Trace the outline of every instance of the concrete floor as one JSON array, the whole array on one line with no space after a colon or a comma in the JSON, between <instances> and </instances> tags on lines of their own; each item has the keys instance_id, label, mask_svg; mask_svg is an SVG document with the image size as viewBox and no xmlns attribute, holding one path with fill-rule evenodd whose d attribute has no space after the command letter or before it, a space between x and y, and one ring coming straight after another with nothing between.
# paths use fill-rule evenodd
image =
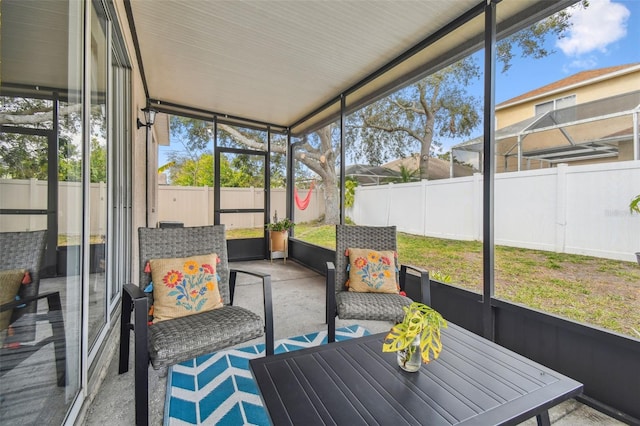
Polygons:
<instances>
[{"instance_id":1,"label":"concrete floor","mask_svg":"<svg viewBox=\"0 0 640 426\"><path fill-rule=\"evenodd\" d=\"M325 286L324 277L291 261L284 264L282 260L272 261L239 262L231 264L233 268L250 270L270 274L272 278L272 288L275 340L326 329L325 318ZM134 412L134 374L132 361L129 373L121 375L117 373L117 354L114 340L112 344L113 356L103 382L85 414L81 415L77 423L84 425L133 425L135 417ZM561 426L575 425L621 425L624 424L574 400L570 400L550 410L551 423ZM151 425L162 425L166 385L166 377L149 367L149 417ZM256 278L239 275L235 298L235 305L242 306L257 312L262 312L262 293L261 282ZM360 324L373 333L388 331L392 324L382 321L342 320L336 319L336 327L354 324ZM261 338L238 345L243 346L260 342ZM523 423L525 425L536 425L535 418Z\"/></svg>"}]
</instances>

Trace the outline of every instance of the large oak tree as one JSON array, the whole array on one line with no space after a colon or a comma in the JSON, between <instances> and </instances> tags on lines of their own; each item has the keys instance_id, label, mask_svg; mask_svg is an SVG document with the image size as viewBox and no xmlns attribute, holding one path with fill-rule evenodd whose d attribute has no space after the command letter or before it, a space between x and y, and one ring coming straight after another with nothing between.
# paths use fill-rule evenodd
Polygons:
<instances>
[{"instance_id":1,"label":"large oak tree","mask_svg":"<svg viewBox=\"0 0 640 426\"><path fill-rule=\"evenodd\" d=\"M377 164L394 157L406 156L418 148L421 154L420 175L424 180L429 178L429 159L437 142L436 137L465 137L478 126L480 118L480 100L467 92L467 85L481 75L481 69L472 56L463 59L426 77L418 82L374 103L351 115L348 119L347 147L352 158L364 159L371 164ZM325 223L339 222L339 195L337 169L339 148L336 125L332 124L302 138L293 153L296 160L305 166L308 172L317 176L319 185L324 193L326 210ZM500 41L497 48L499 60L506 72L516 54L526 57L542 58L553 52L545 46L550 39L563 37L570 24L570 9L566 9ZM208 154L205 148L211 139L211 124L182 118L171 121L171 131L181 135L187 146L186 157L174 157L170 169L182 165L194 170L182 170L195 175L194 181L198 181L198 170L203 168L203 155ZM51 108L44 105L22 105L17 108L4 108L0 116L0 124L41 124L52 119ZM17 174L22 160L26 161L40 150L21 141L5 139L6 144L0 146L0 162L5 174L10 168ZM248 148L266 150L265 132L241 129L221 123L219 127L222 137ZM271 151L280 155L286 154L285 138L272 140ZM67 168L72 176L77 174L77 168L72 164ZM61 110L61 117L75 113L70 105L69 111ZM42 168L43 162L39 159L30 169ZM580 6L587 7L589 2L582 0ZM68 146L68 153L73 156L73 150ZM103 155L98 155L96 161L100 161ZM273 169L272 175L279 176ZM281 172L278 179L283 179Z\"/></svg>"}]
</instances>

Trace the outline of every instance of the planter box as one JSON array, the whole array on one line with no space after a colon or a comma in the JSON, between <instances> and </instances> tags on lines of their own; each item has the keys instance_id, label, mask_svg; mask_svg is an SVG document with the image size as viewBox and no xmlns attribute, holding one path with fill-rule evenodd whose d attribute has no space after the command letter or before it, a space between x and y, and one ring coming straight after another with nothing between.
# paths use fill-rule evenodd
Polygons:
<instances>
[{"instance_id":1,"label":"planter box","mask_svg":"<svg viewBox=\"0 0 640 426\"><path fill-rule=\"evenodd\" d=\"M270 259L272 260L275 258L283 258L285 262L288 255L288 231L269 231L269 243Z\"/></svg>"}]
</instances>

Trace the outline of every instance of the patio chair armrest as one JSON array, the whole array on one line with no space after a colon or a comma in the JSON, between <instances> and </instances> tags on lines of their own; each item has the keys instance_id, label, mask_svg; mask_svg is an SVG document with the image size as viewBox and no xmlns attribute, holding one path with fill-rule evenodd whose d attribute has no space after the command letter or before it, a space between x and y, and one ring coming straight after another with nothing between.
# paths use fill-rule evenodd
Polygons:
<instances>
[{"instance_id":1,"label":"patio chair armrest","mask_svg":"<svg viewBox=\"0 0 640 426\"><path fill-rule=\"evenodd\" d=\"M249 275L263 279L263 287L265 284L265 279L268 278L269 288L269 295L271 294L270 275L258 272L244 270L231 268L229 270L230 277L229 278L230 302L233 306L234 298L236 281L238 273Z\"/></svg>"},{"instance_id":2,"label":"patio chair armrest","mask_svg":"<svg viewBox=\"0 0 640 426\"><path fill-rule=\"evenodd\" d=\"M146 329L148 322L149 300L146 294L136 285L131 283L128 283L123 286L122 307L121 327L132 329L137 332L141 331L142 328ZM131 312L134 312L133 324L130 324L131 316Z\"/></svg>"},{"instance_id":3,"label":"patio chair armrest","mask_svg":"<svg viewBox=\"0 0 640 426\"><path fill-rule=\"evenodd\" d=\"M430 283L429 273L427 270L411 265L401 265L400 270L400 287L402 291L405 291L406 280L407 276L407 270L410 270L418 274L420 278L420 299L419 301L427 305L431 306Z\"/></svg>"},{"instance_id":4,"label":"patio chair armrest","mask_svg":"<svg viewBox=\"0 0 640 426\"><path fill-rule=\"evenodd\" d=\"M129 338L131 329L135 332L135 353L136 375L141 375L146 374L146 369L148 362L148 351L147 347L148 329L148 297L136 284L128 283L123 285L120 329L121 333L120 340L119 375L128 371L129 343ZM136 383L136 394L141 391ZM131 316L132 312L134 313L133 324L131 322Z\"/></svg>"},{"instance_id":5,"label":"patio chair armrest","mask_svg":"<svg viewBox=\"0 0 640 426\"><path fill-rule=\"evenodd\" d=\"M15 308L20 306L40 299L47 298L51 309L52 300L57 296L59 301L59 292L52 292L39 293L38 295L26 297L3 304L0 307L0 312L3 312L15 309ZM54 310L56 310L54 306Z\"/></svg>"},{"instance_id":6,"label":"patio chair armrest","mask_svg":"<svg viewBox=\"0 0 640 426\"><path fill-rule=\"evenodd\" d=\"M333 293L335 294L335 265L333 262L329 261L327 262L326 263L326 271L327 269L326 277L327 293L330 293L328 289L333 289ZM330 285L333 284L333 286Z\"/></svg>"},{"instance_id":7,"label":"patio chair armrest","mask_svg":"<svg viewBox=\"0 0 640 426\"><path fill-rule=\"evenodd\" d=\"M267 356L274 354L274 347L273 314L272 299L271 276L263 273L251 271L235 269L230 269L230 278L229 282L230 290L231 304L233 304L236 278L238 273L246 274L263 279L262 280L263 287L265 327L265 351Z\"/></svg>"},{"instance_id":8,"label":"patio chair armrest","mask_svg":"<svg viewBox=\"0 0 640 426\"><path fill-rule=\"evenodd\" d=\"M270 275L268 274L258 272L243 270L230 268L230 272L241 273L251 275L260 278L270 277Z\"/></svg>"},{"instance_id":9,"label":"patio chair armrest","mask_svg":"<svg viewBox=\"0 0 640 426\"><path fill-rule=\"evenodd\" d=\"M327 301L328 303L330 295L333 295L334 306L335 308L336 292L336 265L332 262L327 262L327 273L326 277L327 289ZM327 308L329 306L327 303Z\"/></svg>"},{"instance_id":10,"label":"patio chair armrest","mask_svg":"<svg viewBox=\"0 0 640 426\"><path fill-rule=\"evenodd\" d=\"M145 293L136 285L132 283L128 283L124 285L123 290L128 293L128 294L132 301L138 300L147 297Z\"/></svg>"}]
</instances>

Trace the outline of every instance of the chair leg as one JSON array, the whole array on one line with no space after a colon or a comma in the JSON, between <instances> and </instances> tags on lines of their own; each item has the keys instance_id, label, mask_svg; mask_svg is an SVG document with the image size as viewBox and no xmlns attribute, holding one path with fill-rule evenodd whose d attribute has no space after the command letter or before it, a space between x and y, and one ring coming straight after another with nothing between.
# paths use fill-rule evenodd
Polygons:
<instances>
[{"instance_id":1,"label":"chair leg","mask_svg":"<svg viewBox=\"0 0 640 426\"><path fill-rule=\"evenodd\" d=\"M326 305L326 319L328 326L327 342L330 343L335 342L335 326L336 308L335 285L335 269L332 265L328 265L327 272Z\"/></svg>"},{"instance_id":2,"label":"chair leg","mask_svg":"<svg viewBox=\"0 0 640 426\"><path fill-rule=\"evenodd\" d=\"M263 279L263 294L264 300L263 300L265 312L265 356L269 356L274 354L274 340L273 317L271 286L271 277L266 275Z\"/></svg>"},{"instance_id":3,"label":"chair leg","mask_svg":"<svg viewBox=\"0 0 640 426\"><path fill-rule=\"evenodd\" d=\"M335 341L335 316L329 315L328 328L328 343L336 342Z\"/></svg>"},{"instance_id":4,"label":"chair leg","mask_svg":"<svg viewBox=\"0 0 640 426\"><path fill-rule=\"evenodd\" d=\"M58 291L47 296L47 300L49 308L49 321L52 327L57 377L58 386L62 387L66 386L67 381L66 372L66 339L60 297Z\"/></svg>"},{"instance_id":5,"label":"chair leg","mask_svg":"<svg viewBox=\"0 0 640 426\"><path fill-rule=\"evenodd\" d=\"M544 411L536 416L537 424L539 426L550 426L550 419L548 411Z\"/></svg>"},{"instance_id":6,"label":"chair leg","mask_svg":"<svg viewBox=\"0 0 640 426\"><path fill-rule=\"evenodd\" d=\"M132 305L132 297L125 291L123 291L121 311L120 337L119 360L119 374L127 373L129 366L130 334L130 325Z\"/></svg>"},{"instance_id":7,"label":"chair leg","mask_svg":"<svg viewBox=\"0 0 640 426\"><path fill-rule=\"evenodd\" d=\"M237 271L231 269L230 274L229 281L229 285L230 299L229 304L233 305L234 299L235 288L237 276Z\"/></svg>"},{"instance_id":8,"label":"chair leg","mask_svg":"<svg viewBox=\"0 0 640 426\"><path fill-rule=\"evenodd\" d=\"M147 301L146 298L140 301L136 300L134 311L135 311L135 396L136 426L144 426L148 425L148 369L149 359L147 334L148 336L147 323Z\"/></svg>"}]
</instances>

